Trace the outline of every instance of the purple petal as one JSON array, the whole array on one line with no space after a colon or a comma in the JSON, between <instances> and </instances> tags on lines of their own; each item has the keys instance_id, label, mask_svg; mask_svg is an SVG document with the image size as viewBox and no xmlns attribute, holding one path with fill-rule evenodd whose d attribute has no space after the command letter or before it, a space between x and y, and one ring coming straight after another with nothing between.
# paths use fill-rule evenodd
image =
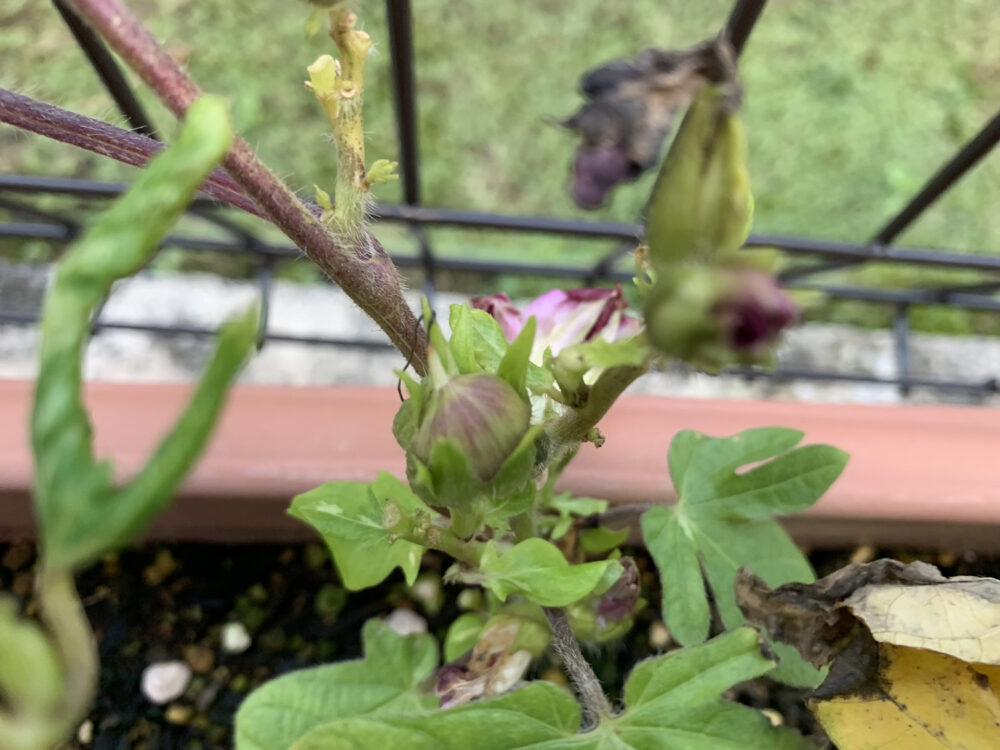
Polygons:
<instances>
[{"instance_id":1,"label":"purple petal","mask_svg":"<svg viewBox=\"0 0 1000 750\"><path fill-rule=\"evenodd\" d=\"M471 307L485 311L497 321L507 341L512 342L522 330L526 319L511 301L507 294L501 292L487 296L474 298L470 300Z\"/></svg>"}]
</instances>

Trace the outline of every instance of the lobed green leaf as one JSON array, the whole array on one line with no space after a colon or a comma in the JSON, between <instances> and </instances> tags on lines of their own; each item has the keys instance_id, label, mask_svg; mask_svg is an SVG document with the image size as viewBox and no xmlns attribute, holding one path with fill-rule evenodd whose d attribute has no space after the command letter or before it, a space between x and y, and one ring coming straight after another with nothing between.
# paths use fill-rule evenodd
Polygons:
<instances>
[{"instance_id":1,"label":"lobed green leaf","mask_svg":"<svg viewBox=\"0 0 1000 750\"><path fill-rule=\"evenodd\" d=\"M676 506L650 509L641 520L644 539L662 575L664 620L679 642L688 645L700 642L708 635L710 615L703 573L707 579L725 627L734 628L746 622L735 603L733 587L737 570L744 565L772 584L815 580L807 560L772 516L806 508L815 502L842 472L848 454L825 444L795 448L804 435L800 431L775 427L751 429L725 439L683 430L672 442L667 460L678 495ZM798 685L816 685L821 675L792 650L782 650L783 659L774 676ZM764 461L745 472L742 467Z\"/></svg>"},{"instance_id":2,"label":"lobed green leaf","mask_svg":"<svg viewBox=\"0 0 1000 750\"><path fill-rule=\"evenodd\" d=\"M755 631L745 627L703 644L640 663L625 683L626 711L580 734L580 708L566 690L546 682L534 682L511 693L445 711L411 715L379 714L334 721L314 728L293 746L293 750L380 750L395 746L425 750L620 750L805 750L803 738L789 730L773 727L763 715L747 707L723 701L718 695L737 683L766 673L775 663L762 656L758 636Z\"/></svg>"},{"instance_id":3,"label":"lobed green leaf","mask_svg":"<svg viewBox=\"0 0 1000 750\"><path fill-rule=\"evenodd\" d=\"M218 349L189 407L139 475L120 494L114 491L110 464L94 460L91 425L81 398L82 354L89 335L90 316L116 280L137 272L155 253L161 240L188 205L202 181L227 151L233 137L224 103L206 97L191 106L176 142L151 161L130 190L107 209L73 246L58 267L42 311L40 365L31 420L32 443L35 459L35 499L47 565L76 568L137 535L169 502L174 491L205 444L221 408L228 385L251 349L256 337L256 310L223 329Z\"/></svg>"}]
</instances>

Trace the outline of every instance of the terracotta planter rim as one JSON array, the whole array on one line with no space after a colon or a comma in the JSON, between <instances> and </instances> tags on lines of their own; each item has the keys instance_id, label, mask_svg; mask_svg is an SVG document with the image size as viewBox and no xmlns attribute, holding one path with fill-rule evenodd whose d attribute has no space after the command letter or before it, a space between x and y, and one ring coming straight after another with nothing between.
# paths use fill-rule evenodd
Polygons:
<instances>
[{"instance_id":1,"label":"terracotta planter rim","mask_svg":"<svg viewBox=\"0 0 1000 750\"><path fill-rule=\"evenodd\" d=\"M675 497L666 472L666 448L673 434L686 427L721 436L754 426L781 425L803 429L806 442L828 442L852 453L848 468L822 500L809 510L785 520L790 531L805 545L832 546L862 542L984 550L1000 548L1000 480L993 467L1000 450L1000 421L997 410L983 407L908 405L849 405L680 399L628 395L618 402L600 426L608 441L600 450L586 445L563 478L561 488L580 495L603 497L616 504L672 501ZM380 468L403 475L403 456L389 429L399 400L393 388L237 386L208 452L183 487L177 502L150 534L157 539L229 541L278 541L309 538L311 532L284 514L289 498L328 480L370 480ZM190 390L187 386L92 383L85 390L94 418L98 455L112 457L120 478L129 476L140 464L180 408ZM0 538L30 537L33 527L29 503L31 465L26 426L32 385L29 381L0 381Z\"/></svg>"}]
</instances>

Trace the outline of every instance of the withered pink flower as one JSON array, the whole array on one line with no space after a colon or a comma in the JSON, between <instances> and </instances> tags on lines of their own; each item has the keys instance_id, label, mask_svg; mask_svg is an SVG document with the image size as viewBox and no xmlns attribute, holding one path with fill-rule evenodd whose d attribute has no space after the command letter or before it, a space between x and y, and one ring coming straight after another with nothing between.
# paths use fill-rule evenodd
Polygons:
<instances>
[{"instance_id":1,"label":"withered pink flower","mask_svg":"<svg viewBox=\"0 0 1000 750\"><path fill-rule=\"evenodd\" d=\"M528 319L534 315L537 325L531 360L539 364L546 348L551 348L553 355L569 346L597 338L613 341L635 335L640 329L641 323L638 318L627 313L627 305L620 283L612 289L600 288L584 288L568 290L551 290L527 304L522 310L518 310L504 293L471 299L472 307L486 311L497 320L508 341L513 341Z\"/></svg>"},{"instance_id":2,"label":"withered pink flower","mask_svg":"<svg viewBox=\"0 0 1000 750\"><path fill-rule=\"evenodd\" d=\"M727 343L737 351L743 351L772 343L783 330L796 320L798 312L795 305L770 274L754 269L743 269L733 273L733 282L729 291L719 302L715 312L721 320Z\"/></svg>"}]
</instances>

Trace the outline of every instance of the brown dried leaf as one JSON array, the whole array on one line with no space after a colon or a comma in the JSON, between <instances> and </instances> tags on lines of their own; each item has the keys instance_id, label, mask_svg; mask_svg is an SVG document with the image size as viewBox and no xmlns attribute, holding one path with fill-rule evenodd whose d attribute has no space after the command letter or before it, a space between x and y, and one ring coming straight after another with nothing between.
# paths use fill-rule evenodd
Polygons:
<instances>
[{"instance_id":1,"label":"brown dried leaf","mask_svg":"<svg viewBox=\"0 0 1000 750\"><path fill-rule=\"evenodd\" d=\"M582 75L580 86L587 101L574 115L561 124L578 133L581 139L574 166L573 197L582 208L597 208L602 204L609 190L621 182L633 180L657 164L663 144L671 129L677 113L688 105L699 90L708 83L724 83L730 86L735 107L739 99L734 56L728 44L719 40L710 40L683 50L644 50L632 60L616 59Z\"/></svg>"}]
</instances>

